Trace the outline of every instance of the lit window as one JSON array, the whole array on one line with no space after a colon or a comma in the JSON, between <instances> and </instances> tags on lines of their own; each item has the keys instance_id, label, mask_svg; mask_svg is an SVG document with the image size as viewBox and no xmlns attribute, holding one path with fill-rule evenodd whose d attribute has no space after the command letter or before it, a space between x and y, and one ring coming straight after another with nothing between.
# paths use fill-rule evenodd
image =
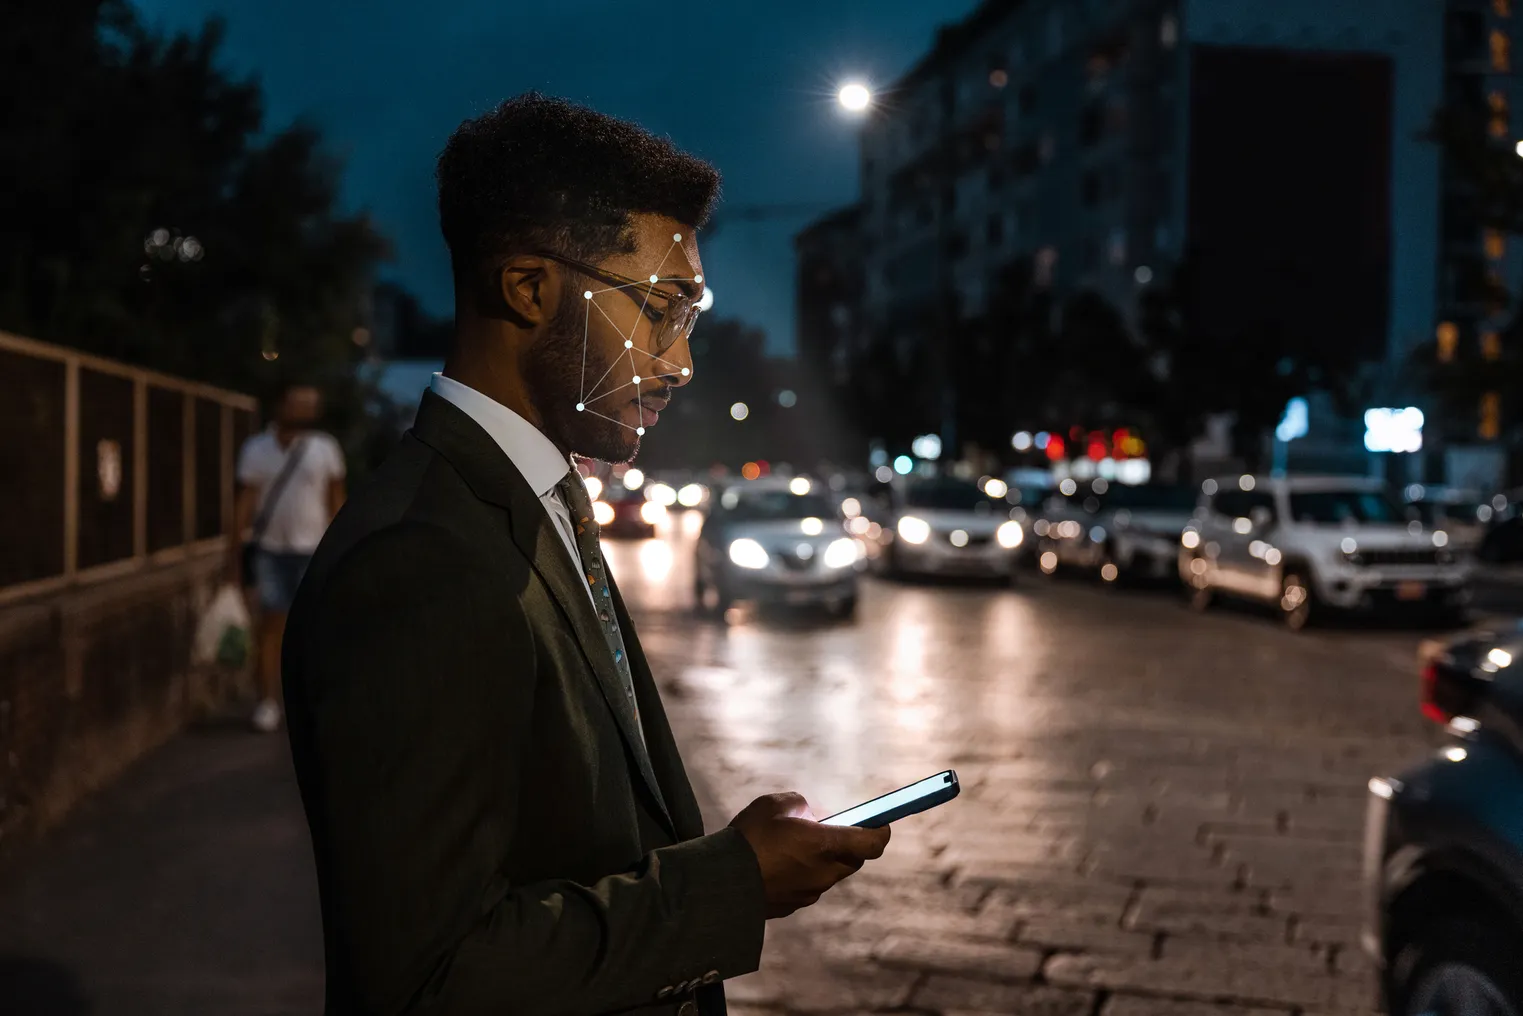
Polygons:
<instances>
[{"instance_id":1,"label":"lit window","mask_svg":"<svg viewBox=\"0 0 1523 1016\"><path fill-rule=\"evenodd\" d=\"M1511 0L1492 0L1492 6L1494 14L1500 18L1507 18L1511 16Z\"/></svg>"},{"instance_id":2,"label":"lit window","mask_svg":"<svg viewBox=\"0 0 1523 1016\"><path fill-rule=\"evenodd\" d=\"M1491 66L1494 71L1504 73L1510 70L1510 39L1502 30L1493 28L1490 34Z\"/></svg>"},{"instance_id":3,"label":"lit window","mask_svg":"<svg viewBox=\"0 0 1523 1016\"><path fill-rule=\"evenodd\" d=\"M1436 335L1437 343L1437 356L1440 362L1452 362L1456 351L1458 339L1458 327L1452 322L1445 321L1438 326Z\"/></svg>"},{"instance_id":4,"label":"lit window","mask_svg":"<svg viewBox=\"0 0 1523 1016\"><path fill-rule=\"evenodd\" d=\"M1494 362L1501 358L1501 343L1499 334L1494 331L1486 331L1481 337L1481 352L1484 360Z\"/></svg>"},{"instance_id":5,"label":"lit window","mask_svg":"<svg viewBox=\"0 0 1523 1016\"><path fill-rule=\"evenodd\" d=\"M1160 42L1164 48L1172 48L1178 43L1178 22L1173 14L1166 14L1163 18L1160 25Z\"/></svg>"},{"instance_id":6,"label":"lit window","mask_svg":"<svg viewBox=\"0 0 1523 1016\"><path fill-rule=\"evenodd\" d=\"M989 73L989 81L990 85L996 88L1004 88L1008 83L1008 75L1005 70L996 68Z\"/></svg>"},{"instance_id":7,"label":"lit window","mask_svg":"<svg viewBox=\"0 0 1523 1016\"><path fill-rule=\"evenodd\" d=\"M1506 249L1506 243L1504 235L1500 231L1488 228L1485 232L1485 249L1487 257L1493 260L1500 260L1505 257Z\"/></svg>"},{"instance_id":8,"label":"lit window","mask_svg":"<svg viewBox=\"0 0 1523 1016\"><path fill-rule=\"evenodd\" d=\"M1481 420L1479 430L1479 436L1486 440L1496 440L1500 434L1500 398L1497 392L1489 392L1482 396L1481 405Z\"/></svg>"}]
</instances>

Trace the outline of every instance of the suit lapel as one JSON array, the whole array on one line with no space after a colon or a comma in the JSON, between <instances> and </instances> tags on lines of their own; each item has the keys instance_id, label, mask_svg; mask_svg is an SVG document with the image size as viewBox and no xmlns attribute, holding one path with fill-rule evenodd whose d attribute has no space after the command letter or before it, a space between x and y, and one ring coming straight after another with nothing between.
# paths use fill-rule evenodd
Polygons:
<instances>
[{"instance_id":1,"label":"suit lapel","mask_svg":"<svg viewBox=\"0 0 1523 1016\"><path fill-rule=\"evenodd\" d=\"M677 832L611 654L596 617L580 569L574 568L565 546L538 497L492 439L466 413L432 392L425 392L413 434L452 462L479 498L507 509L513 539L555 600L575 636L632 757L664 823L676 836Z\"/></svg>"}]
</instances>

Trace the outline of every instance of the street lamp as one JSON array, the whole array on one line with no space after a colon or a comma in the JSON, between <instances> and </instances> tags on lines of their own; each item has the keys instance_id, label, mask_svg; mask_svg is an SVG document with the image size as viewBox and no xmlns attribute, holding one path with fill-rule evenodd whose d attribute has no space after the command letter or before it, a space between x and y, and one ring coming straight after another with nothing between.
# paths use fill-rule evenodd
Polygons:
<instances>
[{"instance_id":1,"label":"street lamp","mask_svg":"<svg viewBox=\"0 0 1523 1016\"><path fill-rule=\"evenodd\" d=\"M872 94L865 84L854 81L843 84L837 94L838 101L845 110L852 113L861 113L868 108L872 100Z\"/></svg>"}]
</instances>

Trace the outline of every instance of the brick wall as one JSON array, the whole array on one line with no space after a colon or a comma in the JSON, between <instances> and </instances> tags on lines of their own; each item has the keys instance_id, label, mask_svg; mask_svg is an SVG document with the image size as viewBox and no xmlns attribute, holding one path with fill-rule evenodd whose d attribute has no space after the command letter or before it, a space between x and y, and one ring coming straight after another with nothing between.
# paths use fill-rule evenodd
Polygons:
<instances>
[{"instance_id":1,"label":"brick wall","mask_svg":"<svg viewBox=\"0 0 1523 1016\"><path fill-rule=\"evenodd\" d=\"M212 550L121 577L0 607L0 858L7 847L34 837L53 824L86 794L106 784L136 760L235 692L236 675L190 665L191 647L198 614L215 590L222 557Z\"/></svg>"}]
</instances>

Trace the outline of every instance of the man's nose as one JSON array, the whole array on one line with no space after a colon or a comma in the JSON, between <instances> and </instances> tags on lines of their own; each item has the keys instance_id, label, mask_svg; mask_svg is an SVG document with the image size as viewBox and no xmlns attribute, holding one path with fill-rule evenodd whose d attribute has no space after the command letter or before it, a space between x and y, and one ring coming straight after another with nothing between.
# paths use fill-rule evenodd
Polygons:
<instances>
[{"instance_id":1,"label":"man's nose","mask_svg":"<svg viewBox=\"0 0 1523 1016\"><path fill-rule=\"evenodd\" d=\"M687 337L683 338L661 355L660 364L664 380L675 388L684 386L692 380L693 375L691 351Z\"/></svg>"}]
</instances>

